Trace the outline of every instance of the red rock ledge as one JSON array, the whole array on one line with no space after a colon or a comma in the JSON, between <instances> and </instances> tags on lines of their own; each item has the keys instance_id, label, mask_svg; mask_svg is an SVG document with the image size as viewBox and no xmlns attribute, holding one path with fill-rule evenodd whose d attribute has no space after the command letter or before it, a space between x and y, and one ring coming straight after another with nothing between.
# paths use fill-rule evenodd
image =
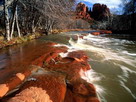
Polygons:
<instances>
[{"instance_id":1,"label":"red rock ledge","mask_svg":"<svg viewBox=\"0 0 136 102\"><path fill-rule=\"evenodd\" d=\"M92 35L96 35L107 34L112 34L112 31L108 30L98 30L100 31L91 32Z\"/></svg>"},{"instance_id":2,"label":"red rock ledge","mask_svg":"<svg viewBox=\"0 0 136 102\"><path fill-rule=\"evenodd\" d=\"M25 81L14 95L6 96L7 97L2 99L2 102L99 102L98 97L97 99L96 91L95 87L91 84L80 78L83 76L85 71L90 70L90 66L88 63L88 58L86 54L82 51L77 51L71 52L64 58L62 58L59 54L63 52L63 53L67 52L68 48L64 46L58 47L52 46L56 44L52 43L48 43L49 47L47 49L49 50L44 55L37 59L32 62L32 64L38 66L42 67L42 71L36 72L37 73L31 75L31 80Z\"/></svg>"}]
</instances>

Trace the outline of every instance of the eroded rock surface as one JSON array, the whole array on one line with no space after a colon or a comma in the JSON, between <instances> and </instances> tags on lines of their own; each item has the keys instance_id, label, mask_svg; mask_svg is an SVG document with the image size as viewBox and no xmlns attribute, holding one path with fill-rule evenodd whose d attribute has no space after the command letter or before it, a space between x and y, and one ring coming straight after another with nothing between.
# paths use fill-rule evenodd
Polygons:
<instances>
[{"instance_id":1,"label":"eroded rock surface","mask_svg":"<svg viewBox=\"0 0 136 102\"><path fill-rule=\"evenodd\" d=\"M2 102L99 102L98 98L97 97L96 90L93 84L89 83L82 79L80 77L85 76L84 72L91 69L90 65L88 63L88 58L86 54L82 51L75 51L68 53L66 57L62 57L61 58L60 53L66 53L68 49L67 47L63 46L55 46L58 44L52 43L47 43L47 49L46 53L37 59L32 62L32 64L43 68L41 72L37 72L31 76L29 80L24 83L19 89L19 91L15 94L14 98L13 96L9 96L8 99L7 99Z\"/></svg>"},{"instance_id":2,"label":"eroded rock surface","mask_svg":"<svg viewBox=\"0 0 136 102\"><path fill-rule=\"evenodd\" d=\"M98 21L107 20L111 14L110 15L110 11L108 7L106 6L108 5L97 3L93 5L92 10L90 9L92 8L88 8L84 3L81 2L77 4L76 11L76 18L79 19L83 19L89 22L90 22L94 20Z\"/></svg>"},{"instance_id":3,"label":"eroded rock surface","mask_svg":"<svg viewBox=\"0 0 136 102\"><path fill-rule=\"evenodd\" d=\"M16 96L12 98L7 101L8 102L63 102L64 100L66 91L65 76L59 73L51 72L45 72L45 74L44 74L33 76L33 80L34 79L36 80L27 81L21 88L21 90L19 94L15 95Z\"/></svg>"}]
</instances>

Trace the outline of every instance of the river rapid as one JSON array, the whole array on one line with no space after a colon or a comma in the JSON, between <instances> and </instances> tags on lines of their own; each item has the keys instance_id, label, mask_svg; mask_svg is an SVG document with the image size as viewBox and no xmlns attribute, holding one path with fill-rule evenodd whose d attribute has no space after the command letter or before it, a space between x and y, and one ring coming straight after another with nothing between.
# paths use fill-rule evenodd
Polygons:
<instances>
[{"instance_id":1,"label":"river rapid","mask_svg":"<svg viewBox=\"0 0 136 102\"><path fill-rule=\"evenodd\" d=\"M106 37L106 35L98 36L96 36L89 34L88 35L83 37L83 39L79 37L81 35L88 32L67 32L69 33L53 35L45 36L44 36L39 39L30 42L22 45L14 46L4 49L5 50L0 50L0 70L3 74L1 75L0 82L3 82L3 80L10 77L10 74L12 74L21 70L22 68L25 69L25 67L22 67L18 68L19 65L23 65L22 66L30 64L29 62L43 54L44 54L44 50L46 50L46 48L44 48L44 43L48 41L51 41L59 43L61 45L67 46L69 48L69 52L77 50L82 50L86 52L89 57L89 65L90 63L92 69L86 72L86 76L82 77L89 82L94 84L96 88L98 95L99 99L103 102L136 102L136 41L127 40L123 39L118 39L111 37ZM78 39L74 39L74 35L78 37ZM11 70L7 69L12 66ZM60 56L64 56L67 54L63 54ZM23 63L26 59L28 61L24 63Z\"/></svg>"}]
</instances>

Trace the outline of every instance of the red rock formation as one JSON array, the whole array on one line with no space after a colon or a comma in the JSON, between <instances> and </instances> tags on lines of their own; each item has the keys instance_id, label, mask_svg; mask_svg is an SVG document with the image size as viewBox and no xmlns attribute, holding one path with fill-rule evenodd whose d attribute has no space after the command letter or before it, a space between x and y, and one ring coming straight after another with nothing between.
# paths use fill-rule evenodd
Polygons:
<instances>
[{"instance_id":1,"label":"red rock formation","mask_svg":"<svg viewBox=\"0 0 136 102\"><path fill-rule=\"evenodd\" d=\"M100 35L100 32L96 31L98 32L91 32L92 35Z\"/></svg>"},{"instance_id":2,"label":"red rock formation","mask_svg":"<svg viewBox=\"0 0 136 102\"><path fill-rule=\"evenodd\" d=\"M112 31L108 30L100 30L100 34L112 34Z\"/></svg>"},{"instance_id":3,"label":"red rock formation","mask_svg":"<svg viewBox=\"0 0 136 102\"><path fill-rule=\"evenodd\" d=\"M84 60L87 59L87 56L80 51L78 53L78 51L76 52L71 52L68 56L68 57L63 58L57 62L58 61L51 61L48 63L47 61L46 63L43 67L51 71L55 71L65 73L67 75L67 79L71 81L75 80L79 78L84 75L84 72L88 70L90 70L90 66L87 61L88 60Z\"/></svg>"},{"instance_id":4,"label":"red rock formation","mask_svg":"<svg viewBox=\"0 0 136 102\"><path fill-rule=\"evenodd\" d=\"M45 74L33 76L33 80L34 78L35 80L28 81L23 85L19 94L18 94L14 97L8 100L7 102L63 102L64 100L66 91L65 76L59 73L55 72L46 72Z\"/></svg>"},{"instance_id":5,"label":"red rock formation","mask_svg":"<svg viewBox=\"0 0 136 102\"><path fill-rule=\"evenodd\" d=\"M96 35L105 34L112 34L112 31L108 30L98 30L100 31L91 32L92 35Z\"/></svg>"},{"instance_id":6,"label":"red rock formation","mask_svg":"<svg viewBox=\"0 0 136 102\"><path fill-rule=\"evenodd\" d=\"M42 67L42 73L35 73L32 77L31 75L32 79L27 81L23 84L18 92L18 94L16 93L15 97L10 97L12 98L6 99L9 101L2 101L5 102L52 102L99 102L98 97L97 99L96 91L95 87L91 84L80 78L83 76L84 76L84 72L91 69L89 64L88 63L88 58L86 54L82 51L77 51L71 52L66 56L68 57L62 58L58 53L67 52L67 48L65 47L55 47L53 43L48 43L47 46L48 48L45 54L39 58L35 60L32 64Z\"/></svg>"},{"instance_id":7,"label":"red rock formation","mask_svg":"<svg viewBox=\"0 0 136 102\"><path fill-rule=\"evenodd\" d=\"M107 6L103 4L99 4L99 3L93 5L92 11L89 11L87 6L86 5L82 3L78 3L77 7L76 8L76 18L79 19L83 19L87 21L92 21L93 19L96 20L100 21L103 20L107 20L110 15L110 11L108 7Z\"/></svg>"},{"instance_id":8,"label":"red rock formation","mask_svg":"<svg viewBox=\"0 0 136 102\"><path fill-rule=\"evenodd\" d=\"M19 73L18 73L14 76L8 80L8 81L2 84L0 84L0 98L1 98L5 95L10 91L14 89L24 81L24 80L30 76L31 76L32 73L37 71L39 69L34 66L31 66L23 72Z\"/></svg>"},{"instance_id":9,"label":"red rock formation","mask_svg":"<svg viewBox=\"0 0 136 102\"><path fill-rule=\"evenodd\" d=\"M76 81L71 84L73 85L68 85L67 91L66 94L65 101L63 102L99 102L98 98L96 98L96 92L94 86L92 84L88 83L85 81L81 79L80 79L76 80Z\"/></svg>"},{"instance_id":10,"label":"red rock formation","mask_svg":"<svg viewBox=\"0 0 136 102\"><path fill-rule=\"evenodd\" d=\"M97 3L98 4L94 4L92 10L91 17L96 20L102 20L107 19L110 15L110 11L108 7L106 5Z\"/></svg>"},{"instance_id":11,"label":"red rock formation","mask_svg":"<svg viewBox=\"0 0 136 102\"><path fill-rule=\"evenodd\" d=\"M83 19L88 21L92 21L92 17L91 19L88 8L85 4L81 3L78 3L77 7L76 8L76 19Z\"/></svg>"}]
</instances>

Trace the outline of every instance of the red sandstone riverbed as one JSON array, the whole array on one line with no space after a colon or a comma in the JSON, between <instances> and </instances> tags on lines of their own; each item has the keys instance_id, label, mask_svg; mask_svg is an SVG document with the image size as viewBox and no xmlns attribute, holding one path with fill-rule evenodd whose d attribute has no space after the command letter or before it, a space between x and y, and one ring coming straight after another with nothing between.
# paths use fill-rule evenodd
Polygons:
<instances>
[{"instance_id":1,"label":"red sandstone riverbed","mask_svg":"<svg viewBox=\"0 0 136 102\"><path fill-rule=\"evenodd\" d=\"M20 59L19 55L14 58L18 61L15 63L13 63L11 67L11 68L3 70L3 74L1 76L4 78L3 85L6 79L7 80L5 84L6 84L6 89L8 86L8 89L12 88L13 89L20 84L21 84L20 81L21 81L24 82L24 78L26 78L30 75L33 80L25 81L16 93L13 94L16 96L10 95L12 96L5 97L1 100L4 102L23 102L21 101L30 102L59 102L99 102L98 97L97 99L96 91L94 87L91 83L86 82L85 80L81 79L81 76L84 76L84 72L91 69L88 63L88 58L86 54L82 51L77 51L71 52L65 57L64 58L59 55L61 53L66 53L68 49L67 47L63 46L61 46L57 47L55 43L44 43L44 44L35 49L33 45L30 49L26 49L22 52L26 52L27 57L22 59ZM34 72L35 73L30 73L30 69L28 74L24 74L27 73L26 67L30 66L28 65L34 65L35 68L37 66L37 71ZM13 81L19 81L19 82L14 82L18 85L12 84L11 85L12 81L9 79L12 79ZM17 77L11 74L12 72L16 73L20 73L15 75L17 76ZM14 71L18 67L22 67L24 68ZM42 70L41 74L37 74L38 72L37 73L38 70ZM0 88L0 92L4 92L4 86L1 91L1 85ZM10 74L9 76L4 75L9 72ZM17 78L21 79L20 80L16 80L16 78ZM30 56L36 56L31 58ZM31 48L31 51L27 51L30 50Z\"/></svg>"}]
</instances>

